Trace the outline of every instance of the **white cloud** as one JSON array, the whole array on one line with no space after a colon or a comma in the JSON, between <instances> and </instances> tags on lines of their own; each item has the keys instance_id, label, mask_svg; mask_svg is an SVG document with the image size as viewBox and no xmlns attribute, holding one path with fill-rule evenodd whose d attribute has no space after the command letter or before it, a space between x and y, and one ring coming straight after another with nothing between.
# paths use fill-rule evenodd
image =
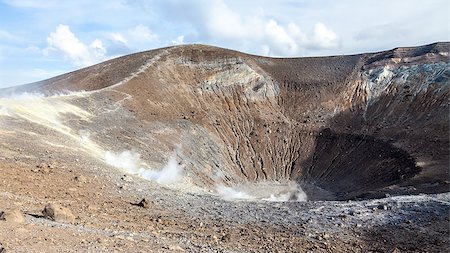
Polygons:
<instances>
[{"instance_id":1,"label":"white cloud","mask_svg":"<svg viewBox=\"0 0 450 253\"><path fill-rule=\"evenodd\" d=\"M105 59L105 54L106 56L107 51L103 44L101 40L97 39L96 39L90 44L89 48L91 55L94 59L94 61L99 60Z\"/></svg>"},{"instance_id":2,"label":"white cloud","mask_svg":"<svg viewBox=\"0 0 450 253\"><path fill-rule=\"evenodd\" d=\"M127 41L124 36L120 33L116 32L117 33L111 33L111 38L113 41L121 43L125 45L127 44Z\"/></svg>"},{"instance_id":3,"label":"white cloud","mask_svg":"<svg viewBox=\"0 0 450 253\"><path fill-rule=\"evenodd\" d=\"M247 36L250 29L248 20L242 21L240 16L229 8L223 1L219 0L215 0L209 2L203 10L203 14L206 19L205 26L208 32L219 38L229 38L236 39L241 38ZM256 32L254 30L250 32L253 34Z\"/></svg>"},{"instance_id":4,"label":"white cloud","mask_svg":"<svg viewBox=\"0 0 450 253\"><path fill-rule=\"evenodd\" d=\"M391 49L395 47L420 45L441 41L450 41L450 34L448 28L448 0L397 0L357 1L343 0L299 1L285 0L271 1L249 0L245 1L233 0L168 0L164 1L148 0L121 0L99 1L84 0L70 1L48 0L0 0L3 5L0 29L0 70L0 85L3 85L33 80L21 78L22 69L63 69L68 71L109 58L144 50L180 43L196 43L211 44L244 52L274 56L312 56L359 53ZM61 38L48 33L59 24L64 24L72 28L72 38L67 37L74 42L75 48L64 47ZM42 48L46 53L56 57L41 57ZM123 37L114 39L111 33L119 33ZM34 48L30 44L39 48L39 56ZM181 41L175 38L180 35L184 36ZM73 27L77 27L77 33L73 34ZM48 37L52 45L44 41ZM69 53L78 48L78 53ZM96 38L101 42L92 41ZM15 14L20 12L20 18Z\"/></svg>"},{"instance_id":5,"label":"white cloud","mask_svg":"<svg viewBox=\"0 0 450 253\"><path fill-rule=\"evenodd\" d=\"M315 24L314 28L314 32L313 36L312 41L314 47L326 49L338 47L338 38L336 34L322 23L320 22L319 22Z\"/></svg>"},{"instance_id":6,"label":"white cloud","mask_svg":"<svg viewBox=\"0 0 450 253\"><path fill-rule=\"evenodd\" d=\"M266 24L265 28L265 32L271 48L270 53L274 53L280 55L294 55L299 53L299 46L297 41L288 33L284 27L280 26L277 22L273 20L269 20Z\"/></svg>"},{"instance_id":7,"label":"white cloud","mask_svg":"<svg viewBox=\"0 0 450 253\"><path fill-rule=\"evenodd\" d=\"M170 41L173 43L171 44L178 45L184 44L184 37L185 36L181 35L179 36L174 40Z\"/></svg>"},{"instance_id":8,"label":"white cloud","mask_svg":"<svg viewBox=\"0 0 450 253\"><path fill-rule=\"evenodd\" d=\"M130 30L130 33L134 40L141 41L153 41L158 39L158 37L156 34L152 33L150 29L148 27L141 24L139 24Z\"/></svg>"},{"instance_id":9,"label":"white cloud","mask_svg":"<svg viewBox=\"0 0 450 253\"><path fill-rule=\"evenodd\" d=\"M214 0L210 1L201 1L197 2L190 7L194 13L187 14L183 12L186 7L182 2L179 8L180 1L169 1L169 9L175 8L180 14L177 18L184 22L189 22L193 23L200 33L199 37L205 37L206 40L220 41L221 44L229 44L234 46L249 47L245 45L251 45L254 49L257 44L260 51L255 53L260 53L273 56L299 56L306 50L311 49L318 50L334 48L339 46L339 39L335 32L320 22L315 25L313 30L310 34L306 34L301 31L298 24L294 22L286 24L281 23L276 19L271 17L267 17L262 9L257 8L247 11L244 15L232 9L222 0Z\"/></svg>"},{"instance_id":10,"label":"white cloud","mask_svg":"<svg viewBox=\"0 0 450 253\"><path fill-rule=\"evenodd\" d=\"M76 37L70 30L69 26L60 24L56 27L56 31L51 33L47 38L47 48L43 50L44 54L48 55L54 52L61 53L65 58L69 59L72 63L78 67L82 67L91 65L99 62L106 59L106 50L103 46L102 42L97 39L92 42L88 47Z\"/></svg>"}]
</instances>

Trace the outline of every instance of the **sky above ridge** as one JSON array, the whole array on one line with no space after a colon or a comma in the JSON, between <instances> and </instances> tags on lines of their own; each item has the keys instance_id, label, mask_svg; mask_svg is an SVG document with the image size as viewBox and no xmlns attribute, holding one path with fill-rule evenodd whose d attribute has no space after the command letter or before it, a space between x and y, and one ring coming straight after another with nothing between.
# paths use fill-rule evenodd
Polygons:
<instances>
[{"instance_id":1,"label":"sky above ridge","mask_svg":"<svg viewBox=\"0 0 450 253\"><path fill-rule=\"evenodd\" d=\"M198 43L218 46L254 54L278 57L291 57L351 54L385 50L401 46L412 46L450 40L450 0L341 0L337 1L329 0L191 0L113 0L103 1L81 0L71 1L49 0L0 0L0 88L37 81L123 55L173 45Z\"/></svg>"}]
</instances>

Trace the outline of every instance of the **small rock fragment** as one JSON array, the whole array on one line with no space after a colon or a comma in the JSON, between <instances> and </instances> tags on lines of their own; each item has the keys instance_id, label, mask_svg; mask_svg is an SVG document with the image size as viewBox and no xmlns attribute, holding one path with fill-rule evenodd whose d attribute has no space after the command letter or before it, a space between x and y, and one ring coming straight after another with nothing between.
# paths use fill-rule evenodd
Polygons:
<instances>
[{"instance_id":1,"label":"small rock fragment","mask_svg":"<svg viewBox=\"0 0 450 253\"><path fill-rule=\"evenodd\" d=\"M48 174L52 171L51 170L55 168L55 165L52 163L40 163L40 164L35 167L37 168L32 169L32 172L38 172L44 174Z\"/></svg>"},{"instance_id":2,"label":"small rock fragment","mask_svg":"<svg viewBox=\"0 0 450 253\"><path fill-rule=\"evenodd\" d=\"M13 223L25 223L25 219L21 211L17 209L14 209L9 211L3 212L0 213L0 220L2 220Z\"/></svg>"},{"instance_id":3,"label":"small rock fragment","mask_svg":"<svg viewBox=\"0 0 450 253\"><path fill-rule=\"evenodd\" d=\"M179 246L177 245L169 245L168 248L170 251L183 252L185 252L185 250Z\"/></svg>"},{"instance_id":4,"label":"small rock fragment","mask_svg":"<svg viewBox=\"0 0 450 253\"><path fill-rule=\"evenodd\" d=\"M74 223L75 221L75 217L71 211L69 209L62 206L58 204L52 203L48 203L50 204L47 204L42 212L42 213L44 217L54 221L59 222Z\"/></svg>"},{"instance_id":5,"label":"small rock fragment","mask_svg":"<svg viewBox=\"0 0 450 253\"><path fill-rule=\"evenodd\" d=\"M87 178L82 175L79 175L74 177L74 181L78 182L79 183L87 183Z\"/></svg>"},{"instance_id":6,"label":"small rock fragment","mask_svg":"<svg viewBox=\"0 0 450 253\"><path fill-rule=\"evenodd\" d=\"M95 205L90 204L87 206L87 210L92 211L97 211L100 209Z\"/></svg>"},{"instance_id":7,"label":"small rock fragment","mask_svg":"<svg viewBox=\"0 0 450 253\"><path fill-rule=\"evenodd\" d=\"M396 247L395 247L389 251L387 252L392 253L401 253L401 251Z\"/></svg>"},{"instance_id":8,"label":"small rock fragment","mask_svg":"<svg viewBox=\"0 0 450 253\"><path fill-rule=\"evenodd\" d=\"M149 208L151 204L151 202L144 198L137 204L137 205L144 208Z\"/></svg>"},{"instance_id":9,"label":"small rock fragment","mask_svg":"<svg viewBox=\"0 0 450 253\"><path fill-rule=\"evenodd\" d=\"M218 236L215 234L214 233L211 237L211 240L215 242L218 242L219 240Z\"/></svg>"},{"instance_id":10,"label":"small rock fragment","mask_svg":"<svg viewBox=\"0 0 450 253\"><path fill-rule=\"evenodd\" d=\"M124 181L127 182L132 182L133 180L134 179L130 176L128 175L124 175L120 178Z\"/></svg>"},{"instance_id":11,"label":"small rock fragment","mask_svg":"<svg viewBox=\"0 0 450 253\"><path fill-rule=\"evenodd\" d=\"M386 205L381 204L376 207L380 210L388 210L388 209L387 205Z\"/></svg>"},{"instance_id":12,"label":"small rock fragment","mask_svg":"<svg viewBox=\"0 0 450 253\"><path fill-rule=\"evenodd\" d=\"M329 234L325 233L324 232L322 236L323 238L323 239L327 240L331 238L331 236Z\"/></svg>"},{"instance_id":13,"label":"small rock fragment","mask_svg":"<svg viewBox=\"0 0 450 253\"><path fill-rule=\"evenodd\" d=\"M231 235L228 233L227 233L220 239L224 242L228 242L231 241Z\"/></svg>"}]
</instances>

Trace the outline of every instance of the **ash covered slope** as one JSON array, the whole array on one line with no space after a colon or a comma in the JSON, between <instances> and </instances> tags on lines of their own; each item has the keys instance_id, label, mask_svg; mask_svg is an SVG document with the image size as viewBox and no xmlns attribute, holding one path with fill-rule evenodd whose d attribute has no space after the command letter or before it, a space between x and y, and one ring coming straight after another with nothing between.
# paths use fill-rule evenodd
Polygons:
<instances>
[{"instance_id":1,"label":"ash covered slope","mask_svg":"<svg viewBox=\"0 0 450 253\"><path fill-rule=\"evenodd\" d=\"M384 52L349 56L279 59L254 56L215 47L196 45L165 48L126 56L41 82L21 87L20 91L38 91L50 94L62 91L90 91L87 99L71 101L90 110L95 115L99 115L100 107L119 104L120 108L108 111L109 115L96 118L94 131L108 132L116 137L108 138L97 135L98 141L110 147L117 145L113 139L122 139L122 146L139 151L146 162L151 164L168 156L170 150L179 149L188 176L194 184L204 187L213 187L218 184L237 185L248 182L271 181L298 181L311 199L348 199L356 197L377 197L387 193L394 194L448 191L449 142L448 104L450 92L449 69L449 43L437 43L421 47L400 48ZM112 129L112 125L120 126L121 131Z\"/></svg>"}]
</instances>

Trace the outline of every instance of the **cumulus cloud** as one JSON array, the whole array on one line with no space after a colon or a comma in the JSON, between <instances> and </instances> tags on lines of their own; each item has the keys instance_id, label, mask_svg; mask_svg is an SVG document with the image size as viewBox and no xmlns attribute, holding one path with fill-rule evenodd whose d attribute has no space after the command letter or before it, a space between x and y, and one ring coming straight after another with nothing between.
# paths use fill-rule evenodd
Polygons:
<instances>
[{"instance_id":1,"label":"cumulus cloud","mask_svg":"<svg viewBox=\"0 0 450 253\"><path fill-rule=\"evenodd\" d=\"M165 8L172 13L176 13L176 17L177 21L188 22L192 24L198 32L198 39L205 39L208 41L220 41L220 44L228 44L243 47L259 45L260 51L255 53L260 53L273 56L297 56L302 54L306 50L311 49L318 50L334 48L339 46L339 38L336 33L322 22L318 22L310 29L311 33L306 33L302 31L297 23L293 22L285 24L272 17L267 17L262 9L247 11L246 15L242 15L231 8L222 0L212 0L210 1L200 1L192 3L187 7L185 3L178 1L168 1ZM189 9L189 13L186 13L186 9Z\"/></svg>"},{"instance_id":2,"label":"cumulus cloud","mask_svg":"<svg viewBox=\"0 0 450 253\"><path fill-rule=\"evenodd\" d=\"M299 43L284 27L280 25L274 20L270 20L266 23L265 28L266 36L269 43L269 54L273 52L279 55L294 55L299 53Z\"/></svg>"},{"instance_id":3,"label":"cumulus cloud","mask_svg":"<svg viewBox=\"0 0 450 253\"><path fill-rule=\"evenodd\" d=\"M151 31L149 27L145 26L146 25L139 24L130 30L130 33L133 38L134 39L138 41L153 41L158 39L158 36Z\"/></svg>"},{"instance_id":4,"label":"cumulus cloud","mask_svg":"<svg viewBox=\"0 0 450 253\"><path fill-rule=\"evenodd\" d=\"M305 32L301 30L299 24L294 22L288 23L281 22L274 17L268 17L262 9L256 9L248 12L248 15L243 15L232 8L223 0L200 1L188 4L174 0L159 4L156 8L167 8L177 24L192 24L194 30L182 30L188 33L188 38L183 34L174 39L162 39L146 25L141 23L119 31L110 31L98 34L98 38L91 42L82 41L73 33L68 25L59 24L54 31L47 36L47 46L43 51L45 55L57 55L61 56L77 67L85 67L118 56L167 44L179 45L185 43L185 41L213 43L218 42L222 46L238 49L271 56L300 56L310 49L318 50L339 47L339 39L336 33L322 22L316 23L314 27ZM8 3L23 7L34 7L39 1L24 1L16 0ZM0 33L4 37L12 37L7 33Z\"/></svg>"},{"instance_id":5,"label":"cumulus cloud","mask_svg":"<svg viewBox=\"0 0 450 253\"><path fill-rule=\"evenodd\" d=\"M126 45L127 44L127 40L121 33L117 32L113 33L111 33L111 38L112 40Z\"/></svg>"},{"instance_id":6,"label":"cumulus cloud","mask_svg":"<svg viewBox=\"0 0 450 253\"><path fill-rule=\"evenodd\" d=\"M184 44L184 35L182 35L178 36L175 40L170 41L173 43L171 44L178 45Z\"/></svg>"},{"instance_id":7,"label":"cumulus cloud","mask_svg":"<svg viewBox=\"0 0 450 253\"><path fill-rule=\"evenodd\" d=\"M55 52L61 54L75 65L81 67L88 66L99 62L106 59L106 50L102 42L98 39L94 40L89 46L80 41L70 29L69 26L60 24L56 28L55 32L52 32L47 38L47 48L44 49L44 54L47 55L51 54Z\"/></svg>"},{"instance_id":8,"label":"cumulus cloud","mask_svg":"<svg viewBox=\"0 0 450 253\"><path fill-rule=\"evenodd\" d=\"M230 9L223 1L217 0L208 1L205 8L199 10L203 11L203 15L207 22L204 23L207 31L215 36L219 38L232 38L236 39L241 38L247 35L249 31L250 20L243 21L239 15L235 12ZM252 31L253 34L256 31Z\"/></svg>"},{"instance_id":9,"label":"cumulus cloud","mask_svg":"<svg viewBox=\"0 0 450 253\"><path fill-rule=\"evenodd\" d=\"M284 26L272 19L269 19L265 24L265 32L261 40L265 47L263 51L268 55L277 56L295 56L301 54L304 50L313 49L319 50L326 49L335 48L339 46L339 40L337 34L320 22L315 24L312 34L308 35L303 32L296 23L290 23Z\"/></svg>"},{"instance_id":10,"label":"cumulus cloud","mask_svg":"<svg viewBox=\"0 0 450 253\"><path fill-rule=\"evenodd\" d=\"M2 4L2 26L0 30L0 64L3 64L0 73L0 87L36 81L33 77L23 73L38 68L50 71L56 68L67 71L102 60L126 54L175 44L190 43L198 43L211 44L246 52L274 56L303 56L341 54L351 54L390 49L399 46L410 46L450 40L447 23L448 17L446 1L440 0L421 1L417 0L341 1L301 1L283 0L275 1L197 0L193 1L175 0L158 1L154 0L123 0L97 1L85 0L69 1L47 0L0 0ZM77 53L70 53L56 35L50 36L50 30L57 34L55 27L59 24L64 24L71 28L78 27L71 40L82 49ZM42 57L42 50L46 47L44 52L53 56L51 61ZM39 48L38 54L34 48L29 48L31 40ZM113 33L121 34L123 38L114 38ZM21 13L19 20L14 13ZM103 43L92 42L96 38ZM48 36L51 46L45 41ZM378 18L383 12L383 19ZM92 38L87 41L85 36Z\"/></svg>"},{"instance_id":11,"label":"cumulus cloud","mask_svg":"<svg viewBox=\"0 0 450 253\"><path fill-rule=\"evenodd\" d=\"M333 48L337 47L338 39L337 35L330 29L326 27L323 23L319 22L315 24L314 28L314 32L313 36L312 41L314 47L326 49Z\"/></svg>"}]
</instances>

